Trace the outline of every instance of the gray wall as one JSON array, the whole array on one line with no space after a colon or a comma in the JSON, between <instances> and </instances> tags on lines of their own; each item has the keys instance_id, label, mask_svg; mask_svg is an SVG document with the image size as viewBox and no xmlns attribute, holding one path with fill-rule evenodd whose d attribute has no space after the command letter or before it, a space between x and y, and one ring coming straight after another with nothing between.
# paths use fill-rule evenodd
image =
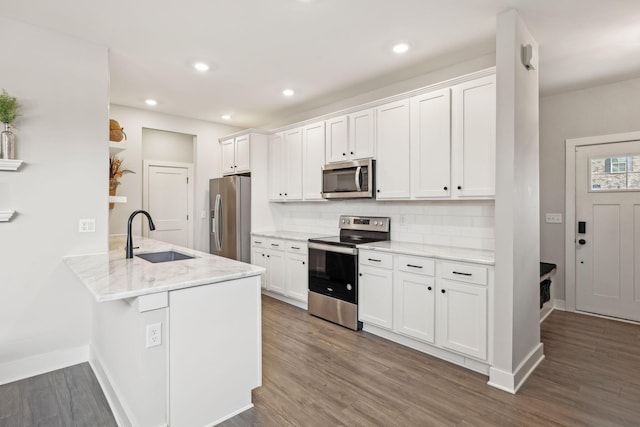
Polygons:
<instances>
[{"instance_id":1,"label":"gray wall","mask_svg":"<svg viewBox=\"0 0 640 427\"><path fill-rule=\"evenodd\" d=\"M186 163L194 163L194 136L192 135L174 132L151 129L142 129L142 160L156 160Z\"/></svg>"},{"instance_id":2,"label":"gray wall","mask_svg":"<svg viewBox=\"0 0 640 427\"><path fill-rule=\"evenodd\" d=\"M552 286L552 299L565 300L565 234L565 226L571 226L564 215L565 207L565 139L636 131L640 131L640 78L576 91L542 97L540 101L540 180L541 202L540 210L541 234L541 260L558 264L558 268ZM545 224L545 213L563 213L563 224Z\"/></svg>"}]
</instances>

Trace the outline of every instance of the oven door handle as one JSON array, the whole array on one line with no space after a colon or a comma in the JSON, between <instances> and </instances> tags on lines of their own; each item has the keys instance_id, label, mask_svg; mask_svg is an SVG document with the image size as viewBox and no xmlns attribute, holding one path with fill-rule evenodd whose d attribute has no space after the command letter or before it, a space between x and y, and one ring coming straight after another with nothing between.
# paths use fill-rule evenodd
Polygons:
<instances>
[{"instance_id":1,"label":"oven door handle","mask_svg":"<svg viewBox=\"0 0 640 427\"><path fill-rule=\"evenodd\" d=\"M357 255L358 253L357 248L350 248L332 245L324 244L313 242L308 242L308 248L311 249L324 250L322 251L332 252L351 255Z\"/></svg>"},{"instance_id":2,"label":"oven door handle","mask_svg":"<svg viewBox=\"0 0 640 427\"><path fill-rule=\"evenodd\" d=\"M356 191L360 192L362 191L361 186L361 182L362 170L361 166L356 167L355 178Z\"/></svg>"}]
</instances>

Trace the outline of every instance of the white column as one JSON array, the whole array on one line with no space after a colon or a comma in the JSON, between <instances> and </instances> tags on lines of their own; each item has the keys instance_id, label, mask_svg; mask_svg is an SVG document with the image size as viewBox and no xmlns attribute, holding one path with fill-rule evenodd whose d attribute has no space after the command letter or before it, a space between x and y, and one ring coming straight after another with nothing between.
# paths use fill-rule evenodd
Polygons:
<instances>
[{"instance_id":1,"label":"white column","mask_svg":"<svg viewBox=\"0 0 640 427\"><path fill-rule=\"evenodd\" d=\"M528 45L532 47L533 57L537 58L538 48L537 43L516 11L511 10L497 16L496 58L497 76L496 207L495 218L496 248L493 358L489 384L514 394L543 358L539 327L539 184L538 69L526 69L522 62L522 47Z\"/></svg>"}]
</instances>

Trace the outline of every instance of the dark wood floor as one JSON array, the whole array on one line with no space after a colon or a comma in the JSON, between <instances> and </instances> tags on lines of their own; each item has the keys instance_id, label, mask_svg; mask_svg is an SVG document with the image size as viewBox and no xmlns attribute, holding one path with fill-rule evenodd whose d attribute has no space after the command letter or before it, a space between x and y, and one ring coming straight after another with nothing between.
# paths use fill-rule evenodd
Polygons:
<instances>
[{"instance_id":1,"label":"dark wood floor","mask_svg":"<svg viewBox=\"0 0 640 427\"><path fill-rule=\"evenodd\" d=\"M516 396L488 387L486 377L362 332L354 332L310 316L307 312L268 297L263 297L263 386L253 392L255 407L223 423L224 427L269 426L550 426L640 426L640 326L565 312L553 312L542 325L542 337L546 358ZM88 363L0 386L0 426L116 426Z\"/></svg>"},{"instance_id":2,"label":"dark wood floor","mask_svg":"<svg viewBox=\"0 0 640 427\"><path fill-rule=\"evenodd\" d=\"M255 407L223 423L224 427L251 426L427 426L431 425L484 426L640 426L640 326L566 312L553 312L543 324L541 333L546 358L515 396L487 386L487 377L362 332L357 333L315 318L303 311L268 297L263 297L263 386L253 393Z\"/></svg>"},{"instance_id":3,"label":"dark wood floor","mask_svg":"<svg viewBox=\"0 0 640 427\"><path fill-rule=\"evenodd\" d=\"M89 364L85 363L0 386L0 427L116 427L117 425L103 393Z\"/></svg>"}]
</instances>

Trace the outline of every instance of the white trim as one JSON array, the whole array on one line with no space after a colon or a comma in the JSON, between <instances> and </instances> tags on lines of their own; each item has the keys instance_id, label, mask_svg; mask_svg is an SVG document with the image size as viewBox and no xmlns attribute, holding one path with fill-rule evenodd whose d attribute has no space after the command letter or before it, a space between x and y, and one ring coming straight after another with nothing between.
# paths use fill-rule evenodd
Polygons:
<instances>
[{"instance_id":1,"label":"white trim","mask_svg":"<svg viewBox=\"0 0 640 427\"><path fill-rule=\"evenodd\" d=\"M129 427L133 426L132 422L131 411L124 401L120 400L121 393L119 393L113 381L111 381L112 376L104 366L99 355L94 347L91 345L89 362L100 385L118 426L121 427Z\"/></svg>"},{"instance_id":2,"label":"white trim","mask_svg":"<svg viewBox=\"0 0 640 427\"><path fill-rule=\"evenodd\" d=\"M542 361L545 357L543 353L543 344L539 343L520 364L513 373L503 371L493 367L490 368L488 385L513 394L516 394L519 389Z\"/></svg>"},{"instance_id":3,"label":"white trim","mask_svg":"<svg viewBox=\"0 0 640 427\"><path fill-rule=\"evenodd\" d=\"M592 145L624 142L640 140L640 131L634 132L604 135L580 138L566 139L565 144L565 160L566 164L565 171L565 243L565 303L567 311L576 312L576 307L575 260L575 239L576 207L575 174L576 170L575 159L576 147Z\"/></svg>"},{"instance_id":4,"label":"white trim","mask_svg":"<svg viewBox=\"0 0 640 427\"><path fill-rule=\"evenodd\" d=\"M222 417L215 421L209 424L205 425L205 427L211 427L219 424L245 411L254 407L254 403L250 403L250 404Z\"/></svg>"},{"instance_id":5,"label":"white trim","mask_svg":"<svg viewBox=\"0 0 640 427\"><path fill-rule=\"evenodd\" d=\"M148 196L149 193L148 188L149 182L148 178L149 174L149 167L154 166L182 168L187 169L188 184L187 188L188 196L187 194L188 199L187 203L189 220L187 221L188 231L187 229L188 237L187 247L193 249L194 247L194 199L194 163L175 162L152 160L143 160L143 209L148 210L149 203ZM149 232L147 223L143 221L143 236L148 237Z\"/></svg>"},{"instance_id":6,"label":"white trim","mask_svg":"<svg viewBox=\"0 0 640 427\"><path fill-rule=\"evenodd\" d=\"M75 365L89 361L89 345L78 347L58 350L0 364L0 385L9 383Z\"/></svg>"}]
</instances>

